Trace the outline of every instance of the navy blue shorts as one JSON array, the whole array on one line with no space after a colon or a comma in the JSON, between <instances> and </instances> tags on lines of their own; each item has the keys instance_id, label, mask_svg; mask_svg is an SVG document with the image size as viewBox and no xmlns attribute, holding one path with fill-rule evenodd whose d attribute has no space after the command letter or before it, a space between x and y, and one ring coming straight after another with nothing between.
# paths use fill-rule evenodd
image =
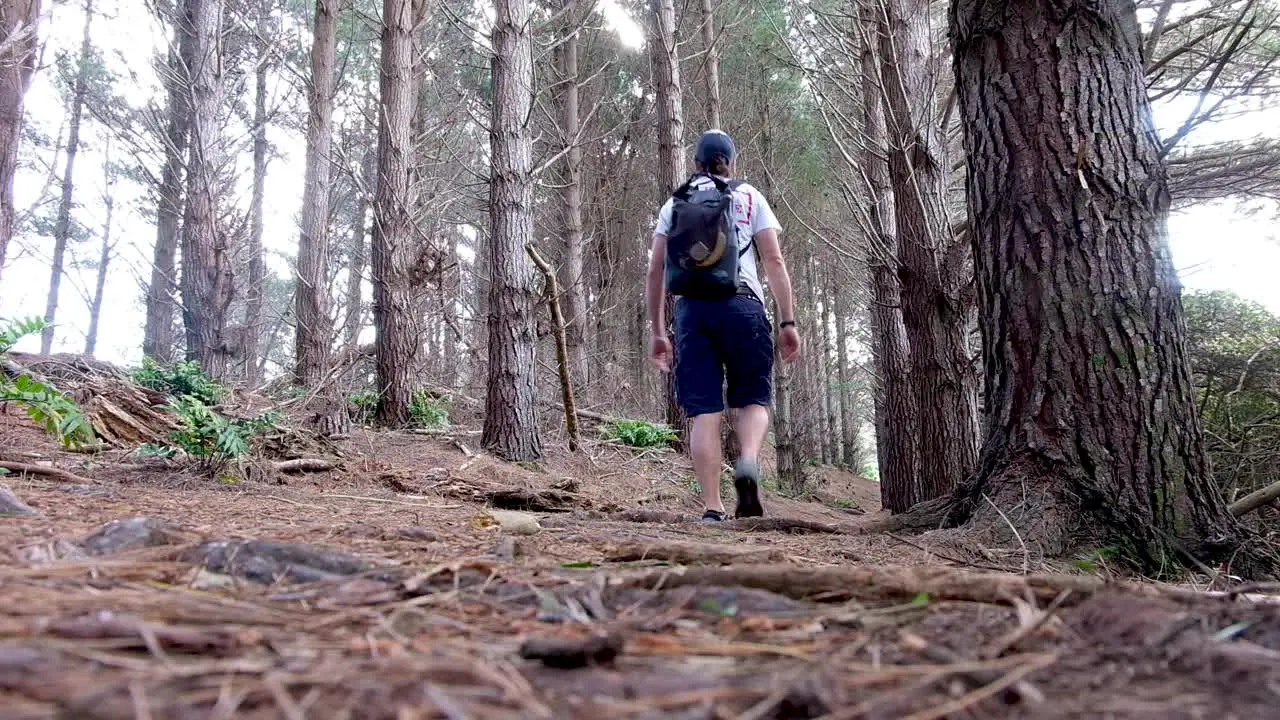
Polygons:
<instances>
[{"instance_id":1,"label":"navy blue shorts","mask_svg":"<svg viewBox=\"0 0 1280 720\"><path fill-rule=\"evenodd\" d=\"M729 408L739 409L750 405L770 406L771 398L771 378L774 359L773 332L762 303L750 296L738 295L725 300L698 300L679 297L675 312L675 374L678 400L688 416L722 412L727 398Z\"/></svg>"}]
</instances>

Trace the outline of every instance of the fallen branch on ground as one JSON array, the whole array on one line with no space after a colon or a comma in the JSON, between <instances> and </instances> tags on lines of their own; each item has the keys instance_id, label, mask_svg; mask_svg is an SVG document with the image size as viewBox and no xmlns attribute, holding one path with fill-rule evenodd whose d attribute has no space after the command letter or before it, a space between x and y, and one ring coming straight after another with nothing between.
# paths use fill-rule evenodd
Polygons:
<instances>
[{"instance_id":1,"label":"fallen branch on ground","mask_svg":"<svg viewBox=\"0 0 1280 720\"><path fill-rule=\"evenodd\" d=\"M1280 499L1280 481L1249 494L1229 505L1228 509L1233 516L1240 517L1256 510Z\"/></svg>"},{"instance_id":2,"label":"fallen branch on ground","mask_svg":"<svg viewBox=\"0 0 1280 720\"><path fill-rule=\"evenodd\" d=\"M19 474L42 475L73 484L99 484L99 481L74 474L68 471L53 467L10 461L0 461L0 467Z\"/></svg>"},{"instance_id":3,"label":"fallen branch on ground","mask_svg":"<svg viewBox=\"0 0 1280 720\"><path fill-rule=\"evenodd\" d=\"M688 567L654 571L621 580L624 585L647 588L707 585L744 587L768 591L798 599L819 597L826 601L861 600L903 601L925 594L932 600L964 601L1008 605L1015 598L1033 598L1048 604L1065 592L1066 596L1057 602L1061 607L1074 605L1103 590L1121 590L1137 596L1206 600L1212 595L1176 587L1105 580L1098 577L1042 574L1025 576L1002 573L977 573L937 566L906 567L884 566L863 566L816 568L791 565L756 565L728 567Z\"/></svg>"},{"instance_id":4,"label":"fallen branch on ground","mask_svg":"<svg viewBox=\"0 0 1280 720\"><path fill-rule=\"evenodd\" d=\"M300 472L322 472L337 468L338 464L335 460L323 458L299 458L272 463L276 471L287 473Z\"/></svg>"},{"instance_id":5,"label":"fallen branch on ground","mask_svg":"<svg viewBox=\"0 0 1280 720\"><path fill-rule=\"evenodd\" d=\"M727 564L749 562L782 562L787 557L781 550L765 547L746 547L724 544L714 544L678 541L655 540L651 541L623 541L606 543L602 548L606 560L617 562L645 560L661 560L685 565L704 564Z\"/></svg>"}]
</instances>

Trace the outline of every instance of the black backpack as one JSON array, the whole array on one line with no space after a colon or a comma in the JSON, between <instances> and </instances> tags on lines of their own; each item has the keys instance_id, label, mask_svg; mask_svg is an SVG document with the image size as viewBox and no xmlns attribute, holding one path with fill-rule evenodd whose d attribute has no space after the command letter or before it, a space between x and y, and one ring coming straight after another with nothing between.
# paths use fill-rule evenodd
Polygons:
<instances>
[{"instance_id":1,"label":"black backpack","mask_svg":"<svg viewBox=\"0 0 1280 720\"><path fill-rule=\"evenodd\" d=\"M700 299L723 299L737 294L739 287L739 259L750 248L750 241L739 248L733 216L733 191L743 183L735 180L725 181L711 175L699 174L692 177L672 194L672 211L671 228L667 241L665 277L667 290L674 295ZM706 187L696 182L700 176L711 180L714 186Z\"/></svg>"}]
</instances>

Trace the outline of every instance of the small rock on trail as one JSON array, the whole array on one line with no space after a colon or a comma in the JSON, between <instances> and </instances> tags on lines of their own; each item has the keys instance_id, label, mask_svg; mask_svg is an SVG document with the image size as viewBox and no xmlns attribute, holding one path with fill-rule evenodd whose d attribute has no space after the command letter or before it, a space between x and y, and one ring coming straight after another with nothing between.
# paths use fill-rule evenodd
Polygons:
<instances>
[{"instance_id":1,"label":"small rock on trail","mask_svg":"<svg viewBox=\"0 0 1280 720\"><path fill-rule=\"evenodd\" d=\"M260 540L211 540L184 554L184 560L202 565L213 572L231 575L266 584L271 584L282 578L295 582L311 582L328 580L373 569L372 565L354 556L308 545Z\"/></svg>"},{"instance_id":2,"label":"small rock on trail","mask_svg":"<svg viewBox=\"0 0 1280 720\"><path fill-rule=\"evenodd\" d=\"M140 516L122 520L114 520L107 523L81 541L80 545L88 555L99 556L148 547L162 546L180 542L184 539L183 534L179 529L166 521L158 518Z\"/></svg>"},{"instance_id":3,"label":"small rock on trail","mask_svg":"<svg viewBox=\"0 0 1280 720\"><path fill-rule=\"evenodd\" d=\"M35 510L27 505L10 490L7 486L0 484L0 515L9 515L22 516L35 514Z\"/></svg>"}]
</instances>

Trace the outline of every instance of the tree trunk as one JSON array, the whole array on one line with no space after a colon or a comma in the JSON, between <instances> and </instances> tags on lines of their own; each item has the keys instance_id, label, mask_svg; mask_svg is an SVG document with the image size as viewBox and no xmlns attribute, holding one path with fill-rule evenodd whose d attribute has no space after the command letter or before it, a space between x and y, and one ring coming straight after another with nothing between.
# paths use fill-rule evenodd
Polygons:
<instances>
[{"instance_id":1,"label":"tree trunk","mask_svg":"<svg viewBox=\"0 0 1280 720\"><path fill-rule=\"evenodd\" d=\"M171 363L175 358L176 343L175 326L177 275L176 261L180 229L184 211L184 193L185 157L188 148L192 118L189 85L189 72L194 60L194 32L189 11L184 2L172 9L170 19L175 31L163 79L167 95L167 120L163 145L165 160L161 173L158 194L156 236L151 269L151 277L146 296L146 315L143 346L143 354L162 363Z\"/></svg>"},{"instance_id":2,"label":"tree trunk","mask_svg":"<svg viewBox=\"0 0 1280 720\"><path fill-rule=\"evenodd\" d=\"M676 21L674 0L651 0L648 28L649 32L650 56L657 98L658 121L657 125L658 141L659 188L660 200L664 201L686 179L687 171L683 148L684 125L680 67L676 33ZM666 374L664 388L667 422L680 433L682 441L686 438L686 417L677 399L675 373ZM671 335L674 312L674 297L668 293L665 297L665 318ZM676 360L673 347L673 367Z\"/></svg>"},{"instance_id":3,"label":"tree trunk","mask_svg":"<svg viewBox=\"0 0 1280 720\"><path fill-rule=\"evenodd\" d=\"M357 347L363 320L363 284L368 258L368 252L366 236L368 227L369 191L377 182L377 151L367 147L361 162L356 202L355 219L352 228L350 259L347 268L344 332L344 350L348 352Z\"/></svg>"},{"instance_id":4,"label":"tree trunk","mask_svg":"<svg viewBox=\"0 0 1280 720\"><path fill-rule=\"evenodd\" d=\"M38 49L37 24L40 12L40 0L6 0L0 7L0 273L4 267L8 246L13 233L16 212L13 203L13 191L23 120L24 98L36 66Z\"/></svg>"},{"instance_id":5,"label":"tree trunk","mask_svg":"<svg viewBox=\"0 0 1280 720\"><path fill-rule=\"evenodd\" d=\"M263 342L263 314L265 271L263 244L264 224L263 220L267 156L266 126L267 122L267 83L271 52L269 45L271 34L270 20L271 0L264 0L258 11L257 37L258 51L255 84L253 141L253 171L248 248L248 281L246 289L246 317L241 350L246 382L251 387L257 387L262 380L260 356Z\"/></svg>"},{"instance_id":6,"label":"tree trunk","mask_svg":"<svg viewBox=\"0 0 1280 720\"><path fill-rule=\"evenodd\" d=\"M71 101L65 165L61 186L61 195L54 230L54 248L52 256L51 271L44 318L47 325L41 332L41 353L47 355L52 350L61 281L63 275L66 250L72 229L71 214L74 196L74 167L79 148L81 123L87 88L90 55L92 51L90 31L93 17L93 0L86 0L82 42Z\"/></svg>"},{"instance_id":7,"label":"tree trunk","mask_svg":"<svg viewBox=\"0 0 1280 720\"><path fill-rule=\"evenodd\" d=\"M342 6L341 0L317 0L311 52L311 75L308 90L309 118L307 128L306 166L297 267L295 353L294 382L303 387L314 387L326 372L332 331L329 319L327 286L329 245L328 233L330 190L333 99L335 88L334 63L336 51L337 16Z\"/></svg>"},{"instance_id":8,"label":"tree trunk","mask_svg":"<svg viewBox=\"0 0 1280 720\"><path fill-rule=\"evenodd\" d=\"M396 428L409 424L409 408L413 391L413 377L419 365L421 344L411 274L414 257L413 227L410 212L414 205L411 178L414 157L413 142L410 131L416 98L413 76L413 32L416 20L421 14L423 0L384 0L382 36L377 188L374 205L374 220L371 252L374 298L376 383L381 395L378 413L379 423Z\"/></svg>"},{"instance_id":9,"label":"tree trunk","mask_svg":"<svg viewBox=\"0 0 1280 720\"><path fill-rule=\"evenodd\" d=\"M847 302L847 289L833 281L831 284L832 298L840 298L833 308L834 312L836 351L836 378L839 385L837 396L842 437L842 455L839 462L854 472L861 472L862 464L858 433L858 424L855 419L852 379L848 366L849 351L847 319L848 308L852 305Z\"/></svg>"},{"instance_id":10,"label":"tree trunk","mask_svg":"<svg viewBox=\"0 0 1280 720\"><path fill-rule=\"evenodd\" d=\"M229 351L225 335L226 313L232 299L232 264L227 232L218 224L216 195L222 184L220 169L223 161L219 117L223 100L222 55L222 26L224 0L188 0L188 12L194 31L190 89L192 118L190 150L187 168L187 202L182 231L182 268L181 285L188 358L198 361L205 371L218 380L225 376Z\"/></svg>"},{"instance_id":11,"label":"tree trunk","mask_svg":"<svg viewBox=\"0 0 1280 720\"><path fill-rule=\"evenodd\" d=\"M558 49L559 58L561 129L565 149L562 197L562 219L565 244L560 283L564 292L563 301L570 368L577 393L580 398L589 380L588 351L586 332L587 315L584 277L584 240L582 210L582 153L580 139L578 45L579 6L577 0L563 0L564 31L568 33Z\"/></svg>"},{"instance_id":12,"label":"tree trunk","mask_svg":"<svg viewBox=\"0 0 1280 720\"><path fill-rule=\"evenodd\" d=\"M713 0L701 0L701 11L702 15L701 32L705 56L705 79L707 120L709 129L721 129L721 104L718 49L716 45L716 30L714 14Z\"/></svg>"},{"instance_id":13,"label":"tree trunk","mask_svg":"<svg viewBox=\"0 0 1280 720\"><path fill-rule=\"evenodd\" d=\"M482 446L506 460L529 460L541 457L542 449L538 430L535 388L535 351L536 347L534 267L524 248L532 239L534 206L532 168L532 140L527 120L532 106L534 77L528 0L497 0L491 38L493 51L492 66L493 98L490 131L491 159L490 188L490 216L491 220L488 377Z\"/></svg>"},{"instance_id":14,"label":"tree trunk","mask_svg":"<svg viewBox=\"0 0 1280 720\"><path fill-rule=\"evenodd\" d=\"M821 342L819 360L819 375L823 414L825 422L825 433L828 440L824 462L834 465L839 463L843 455L842 448L842 435L839 427L840 419L838 402L833 395L839 390L838 379L839 373L833 371L832 365L835 364L831 356L831 323L833 314L831 289L828 281L820 284L822 301L822 311L819 317L821 324ZM827 273L824 271L818 276L824 279Z\"/></svg>"},{"instance_id":15,"label":"tree trunk","mask_svg":"<svg viewBox=\"0 0 1280 720\"><path fill-rule=\"evenodd\" d=\"M887 0L882 9L880 47L889 172L894 195L901 304L911 360L910 382L919 408L929 410L917 416L920 441L918 485L921 501L948 495L975 465L977 448L972 377L966 333L966 318L959 295L960 277L947 252L953 243L945 208L947 170L933 100L935 80L929 66L930 56L929 0Z\"/></svg>"},{"instance_id":16,"label":"tree trunk","mask_svg":"<svg viewBox=\"0 0 1280 720\"><path fill-rule=\"evenodd\" d=\"M104 160L104 193L102 198L105 209L105 215L93 297L90 304L90 315L88 331L86 335L85 354L91 358L95 355L100 323L101 312L104 301L106 281L115 246L111 237L113 217L115 177L111 162L110 147L108 142Z\"/></svg>"},{"instance_id":17,"label":"tree trunk","mask_svg":"<svg viewBox=\"0 0 1280 720\"><path fill-rule=\"evenodd\" d=\"M859 25L870 34L870 39L862 44L861 66L863 102L861 117L866 143L864 157L869 194L867 212L870 228L872 257L870 262L872 345L876 378L875 421L878 472L882 506L894 513L903 512L919 500L918 474L920 446L919 409L909 383L911 363L902 316L896 266L897 243L893 194L890 189L884 147L886 135L875 38L877 11L865 2L858 7Z\"/></svg>"},{"instance_id":18,"label":"tree trunk","mask_svg":"<svg viewBox=\"0 0 1280 720\"><path fill-rule=\"evenodd\" d=\"M1241 534L1210 475L1186 354L1180 288L1167 247L1167 181L1144 87L1139 34L1133 4L1119 0L1000 3L997 11L979 0L957 0L952 8L951 25L961 122L969 160L967 186L984 352L986 433L974 484L963 489L949 520L971 522L1007 536L1006 523L1018 528L1024 544L1055 556L1103 542L1118 545L1129 559L1152 571L1183 560L1176 547L1209 560L1240 541Z\"/></svg>"}]
</instances>

